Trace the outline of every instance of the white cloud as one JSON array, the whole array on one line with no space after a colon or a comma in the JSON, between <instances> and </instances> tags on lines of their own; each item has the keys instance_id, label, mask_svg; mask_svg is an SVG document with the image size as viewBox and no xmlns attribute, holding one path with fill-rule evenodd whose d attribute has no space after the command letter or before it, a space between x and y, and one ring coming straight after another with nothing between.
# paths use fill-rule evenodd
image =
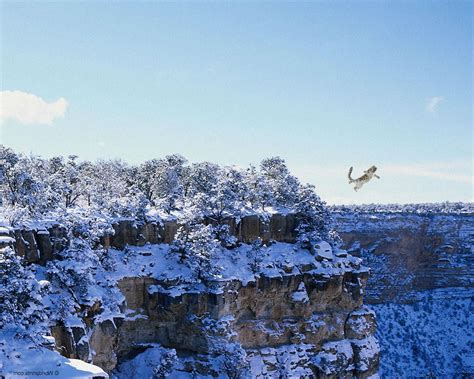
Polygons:
<instances>
[{"instance_id":1,"label":"white cloud","mask_svg":"<svg viewBox=\"0 0 474 379\"><path fill-rule=\"evenodd\" d=\"M5 120L9 119L17 121L23 124L42 124L51 125L56 118L63 117L68 106L68 102L62 97L53 102L47 102L36 95L20 91L0 91L0 120Z\"/></svg>"},{"instance_id":2,"label":"white cloud","mask_svg":"<svg viewBox=\"0 0 474 379\"><path fill-rule=\"evenodd\" d=\"M428 99L426 106L426 111L432 114L435 114L440 104L444 99L444 98L440 96L436 96Z\"/></svg>"}]
</instances>

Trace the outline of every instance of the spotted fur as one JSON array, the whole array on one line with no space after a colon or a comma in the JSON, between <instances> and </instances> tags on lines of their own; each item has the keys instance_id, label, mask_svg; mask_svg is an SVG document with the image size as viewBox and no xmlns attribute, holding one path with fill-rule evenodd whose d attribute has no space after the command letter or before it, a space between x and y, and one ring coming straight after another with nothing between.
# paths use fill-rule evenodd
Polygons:
<instances>
[{"instance_id":1,"label":"spotted fur","mask_svg":"<svg viewBox=\"0 0 474 379\"><path fill-rule=\"evenodd\" d=\"M354 190L357 191L365 184L369 182L373 177L380 179L380 177L374 172L378 169L377 168L376 166L371 166L368 170L364 171L364 174L360 177L354 180L351 176L354 167L350 167L348 175L349 183L350 184L355 183Z\"/></svg>"}]
</instances>

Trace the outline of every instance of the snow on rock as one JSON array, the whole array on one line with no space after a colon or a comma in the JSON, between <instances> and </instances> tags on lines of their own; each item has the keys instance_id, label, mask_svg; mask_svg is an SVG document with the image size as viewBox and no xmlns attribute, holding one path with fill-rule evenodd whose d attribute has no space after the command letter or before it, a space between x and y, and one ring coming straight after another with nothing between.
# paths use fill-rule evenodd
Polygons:
<instances>
[{"instance_id":1,"label":"snow on rock","mask_svg":"<svg viewBox=\"0 0 474 379\"><path fill-rule=\"evenodd\" d=\"M307 292L304 282L301 282L299 286L297 291L293 292L292 296L292 300L293 300L296 302L301 302L305 303L309 301L308 293Z\"/></svg>"},{"instance_id":2,"label":"snow on rock","mask_svg":"<svg viewBox=\"0 0 474 379\"><path fill-rule=\"evenodd\" d=\"M327 342L321 347L322 351L316 355L313 359L314 364L318 367L320 371L326 375L330 375L343 376L351 372L354 368L353 359L354 361L354 353L350 341L346 340L340 340L342 341Z\"/></svg>"},{"instance_id":3,"label":"snow on rock","mask_svg":"<svg viewBox=\"0 0 474 379\"><path fill-rule=\"evenodd\" d=\"M13 244L15 241L15 239L11 237L7 236L0 235L0 245L2 245Z\"/></svg>"},{"instance_id":4,"label":"snow on rock","mask_svg":"<svg viewBox=\"0 0 474 379\"><path fill-rule=\"evenodd\" d=\"M170 377L174 363L177 359L176 352L174 349L167 349L162 347L158 344L150 344L142 347L147 350L145 350L132 359L124 362L117 367L111 374L111 379L126 378L143 378L166 377ZM160 373L164 376L159 376Z\"/></svg>"},{"instance_id":5,"label":"snow on rock","mask_svg":"<svg viewBox=\"0 0 474 379\"><path fill-rule=\"evenodd\" d=\"M216 278L217 281L239 280L244 285L254 281L256 276L275 277L281 277L301 273L301 271L318 274L339 275L355 270L362 270L367 269L360 265L361 259L352 256L342 257L333 257L331 263L324 265L316 260L309 250L298 248L294 244L278 242L265 248L262 252L260 271L256 273L252 271L248 252L252 247L248 244L244 244L234 249L221 249L215 256L215 266L219 268L219 274ZM134 246L124 250L110 249L109 253L113 261L114 270L107 273L109 279L119 280L126 277L147 276L160 280L172 281L176 284L164 291L177 297L192 286L193 280L193 270L185 264L179 262L179 255L170 253L170 246L166 244L158 244L156 245ZM163 292L164 288L156 287L149 287L148 293ZM182 285L176 285L177 280Z\"/></svg>"},{"instance_id":6,"label":"snow on rock","mask_svg":"<svg viewBox=\"0 0 474 379\"><path fill-rule=\"evenodd\" d=\"M380 347L377 340L374 336L370 336L360 340L351 340L352 345L354 353L356 364L356 368L357 372L364 372L368 371L372 368L378 366L374 362L378 362L380 354Z\"/></svg>"},{"instance_id":7,"label":"snow on rock","mask_svg":"<svg viewBox=\"0 0 474 379\"><path fill-rule=\"evenodd\" d=\"M311 357L314 355L314 346L307 344L300 344L296 345L285 345L274 348L270 347L257 350L251 350L247 353L250 364L251 378L259 379L276 378L304 378L313 376Z\"/></svg>"},{"instance_id":8,"label":"snow on rock","mask_svg":"<svg viewBox=\"0 0 474 379\"><path fill-rule=\"evenodd\" d=\"M323 258L324 259L332 260L334 256L333 255L332 249L330 244L325 241L321 241L316 244L314 249L316 255Z\"/></svg>"}]
</instances>

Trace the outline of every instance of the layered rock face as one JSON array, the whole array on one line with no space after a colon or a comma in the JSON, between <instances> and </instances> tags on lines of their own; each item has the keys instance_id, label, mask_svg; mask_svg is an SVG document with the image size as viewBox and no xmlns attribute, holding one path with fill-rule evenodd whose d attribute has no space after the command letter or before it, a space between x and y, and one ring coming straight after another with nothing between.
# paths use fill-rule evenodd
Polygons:
<instances>
[{"instance_id":1,"label":"layered rock face","mask_svg":"<svg viewBox=\"0 0 474 379\"><path fill-rule=\"evenodd\" d=\"M328 278L307 274L277 278L262 278L245 286L237 281L225 282L222 293L188 293L176 296L161 292L164 284L149 278L124 278L119 285L126 298L127 316L106 321L94 326L89 341L90 349L94 351L93 363L109 371L119 362L126 360L146 348L147 344L158 343L165 347L174 349L183 354L194 354L201 357L200 367L188 367L189 371L196 370L203 374L215 376L223 375L203 363L203 357L213 357L216 339L224 343L239 342L246 351L252 365L264 367L255 377L279 377L281 368L277 367L276 362L284 361L289 373L298 372L305 377L335 378L340 377L368 377L377 372L379 356L378 345L374 335L376 327L375 314L362 305L362 289L367 277L366 270L356 273Z\"/></svg>"},{"instance_id":2,"label":"layered rock face","mask_svg":"<svg viewBox=\"0 0 474 379\"><path fill-rule=\"evenodd\" d=\"M337 213L335 217L336 227L344 242L344 248L354 255L364 259L364 263L371 267L372 273L368 283L365 299L367 303L381 303L397 301L415 301L419 292L447 288L474 288L474 266L473 257L474 235L474 215L451 215L447 214L435 215L387 214L345 214Z\"/></svg>"},{"instance_id":3,"label":"layered rock face","mask_svg":"<svg viewBox=\"0 0 474 379\"><path fill-rule=\"evenodd\" d=\"M8 237L8 239L0 240L0 247L4 245L12 245L19 256L24 257L28 263L37 263L43 265L48 261L56 258L56 254L68 246L68 238L66 229L58 224L34 229L28 228L6 229L0 236ZM126 246L143 246L147 244L172 243L179 226L176 220L145 221L121 220L113 224L114 234L101 237L101 244L106 248L113 248L122 249ZM274 213L268 220L264 220L255 215L251 215L240 218L226 218L223 223L229 225L229 233L236 237L239 242L250 243L260 237L264 243L272 241L295 243L297 219L296 215L292 214L283 215ZM211 224L211 220L206 221Z\"/></svg>"},{"instance_id":4,"label":"layered rock face","mask_svg":"<svg viewBox=\"0 0 474 379\"><path fill-rule=\"evenodd\" d=\"M333 378L366 378L378 373L379 349L375 335L376 325L375 314L363 305L363 293L370 272L356 259L339 250L334 256L313 256L310 252L300 253L300 263L286 259L270 270L278 272L269 276L263 272L250 281L227 278L198 287L176 290L176 281L159 279L151 274L129 275L119 279L116 284L124 297L120 313L106 318L96 316L102 313L100 302L92 307L83 321L83 327L58 325L52 329L58 351L66 356L88 360L109 372L155 344L176 350L181 360L189 359L179 369L182 375L198 374L219 377L233 375L216 368L212 361L227 354L225 346L236 344L242 347L250 366L245 377L274 378L284 377ZM274 215L270 220L264 221L255 216L227 220L232 234L244 243L260 238L272 244L274 253L278 253L279 243L292 254L294 248L287 244L295 241L295 215ZM104 244L111 247L111 253L123 254L120 250L126 246L139 246L171 242L178 226L173 222L137 224L131 221L122 221L114 226L116 233L103 239ZM155 263L161 258L145 251L146 267ZM21 245L17 242L14 246L20 254ZM37 245L38 231L32 231Z\"/></svg>"},{"instance_id":5,"label":"layered rock face","mask_svg":"<svg viewBox=\"0 0 474 379\"><path fill-rule=\"evenodd\" d=\"M266 369L260 373L259 377L278 377L279 372L274 363L280 360L287 351L293 349L292 371L303 373L307 377L356 377L364 378L376 373L379 359L377 342L374 337L376 327L375 314L363 306L362 293L368 274L366 270L330 277L311 274L290 275L279 278L262 277L246 285L238 281L225 282L221 293L189 293L177 296L170 295L164 289L165 283L153 281L148 278L124 278L119 285L126 298L127 309L134 311L114 329L101 326L92 333L91 346L97 354L94 363L102 367L110 365L109 352L114 350L119 361L131 354L136 344L156 343L183 352L205 355L213 354L214 339L222 339L224 343L238 342L246 351L254 365L259 364ZM204 372L215 376L219 375L208 368ZM110 340L110 346L103 346L104 340ZM213 326L206 329L205 324Z\"/></svg>"}]
</instances>

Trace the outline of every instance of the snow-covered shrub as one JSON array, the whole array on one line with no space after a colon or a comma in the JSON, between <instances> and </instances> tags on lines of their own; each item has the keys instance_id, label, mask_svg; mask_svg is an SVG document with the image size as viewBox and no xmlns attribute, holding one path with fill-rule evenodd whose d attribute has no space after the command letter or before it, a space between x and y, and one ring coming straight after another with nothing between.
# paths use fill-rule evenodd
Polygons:
<instances>
[{"instance_id":1,"label":"snow-covered shrub","mask_svg":"<svg viewBox=\"0 0 474 379\"><path fill-rule=\"evenodd\" d=\"M329 242L337 237L330 231L330 214L325 204L314 191L314 186L310 185L301 185L298 191L296 199L295 210L298 215L299 221L297 228L298 237L297 238L299 244L304 248L313 249L315 243L325 240Z\"/></svg>"},{"instance_id":2,"label":"snow-covered shrub","mask_svg":"<svg viewBox=\"0 0 474 379\"><path fill-rule=\"evenodd\" d=\"M47 282L41 283L37 281L31 268L22 264L21 260L14 252L11 248L0 249L0 329L12 328L16 328L19 335L28 329L28 335L35 339L37 335L30 327L37 326L47 317L47 310L44 305L43 298L47 291Z\"/></svg>"},{"instance_id":3,"label":"snow-covered shrub","mask_svg":"<svg viewBox=\"0 0 474 379\"><path fill-rule=\"evenodd\" d=\"M219 242L215 239L212 225L197 224L180 226L170 249L170 253L175 253L179 255L180 261L190 267L195 276L194 279L205 282L216 278L218 274L218 269L213 263L213 257L219 247Z\"/></svg>"},{"instance_id":4,"label":"snow-covered shrub","mask_svg":"<svg viewBox=\"0 0 474 379\"><path fill-rule=\"evenodd\" d=\"M168 378L178 364L178 358L175 350L171 349L165 348L158 344L151 344L144 352L140 353L130 360L124 360L116 367L111 376L113 378L138 378L161 379Z\"/></svg>"},{"instance_id":5,"label":"snow-covered shrub","mask_svg":"<svg viewBox=\"0 0 474 379\"><path fill-rule=\"evenodd\" d=\"M261 271L262 264L264 257L265 251L265 247L262 242L261 238L258 238L252 242L251 247L247 252L247 256L252 273L256 274Z\"/></svg>"},{"instance_id":6,"label":"snow-covered shrub","mask_svg":"<svg viewBox=\"0 0 474 379\"><path fill-rule=\"evenodd\" d=\"M238 239L234 236L230 234L230 230L229 225L223 224L214 227L214 231L216 238L221 244L224 248L230 248L230 249L235 247L238 246Z\"/></svg>"},{"instance_id":7,"label":"snow-covered shrub","mask_svg":"<svg viewBox=\"0 0 474 379\"><path fill-rule=\"evenodd\" d=\"M271 196L273 199L273 205L286 207L291 206L295 203L295 195L297 192L300 184L297 178L291 175L284 160L279 157L272 157L263 160L260 165L261 172L268 182L271 190Z\"/></svg>"},{"instance_id":8,"label":"snow-covered shrub","mask_svg":"<svg viewBox=\"0 0 474 379\"><path fill-rule=\"evenodd\" d=\"M249 372L249 364L246 353L240 344L234 343L226 343L220 353L222 357L222 364L221 362L222 371L226 374L229 379L238 379L248 377L250 377Z\"/></svg>"},{"instance_id":9,"label":"snow-covered shrub","mask_svg":"<svg viewBox=\"0 0 474 379\"><path fill-rule=\"evenodd\" d=\"M75 238L68 249L63 250L60 254L61 260L56 260L48 262L47 267L47 276L49 281L53 283L56 287L66 289L69 293L78 308L81 304L89 303L89 289L94 284L92 270L100 264L97 256L87 243L83 240L79 238Z\"/></svg>"},{"instance_id":10,"label":"snow-covered shrub","mask_svg":"<svg viewBox=\"0 0 474 379\"><path fill-rule=\"evenodd\" d=\"M233 318L229 317L225 317L217 320L210 317L204 317L200 319L202 326L202 330L210 348L210 354L219 357L218 361L220 366L220 371L226 374L228 378L249 378L250 374L249 367L250 367L246 352L239 343L231 342L234 335L230 326ZM196 316L193 317L195 321L199 318Z\"/></svg>"}]
</instances>

